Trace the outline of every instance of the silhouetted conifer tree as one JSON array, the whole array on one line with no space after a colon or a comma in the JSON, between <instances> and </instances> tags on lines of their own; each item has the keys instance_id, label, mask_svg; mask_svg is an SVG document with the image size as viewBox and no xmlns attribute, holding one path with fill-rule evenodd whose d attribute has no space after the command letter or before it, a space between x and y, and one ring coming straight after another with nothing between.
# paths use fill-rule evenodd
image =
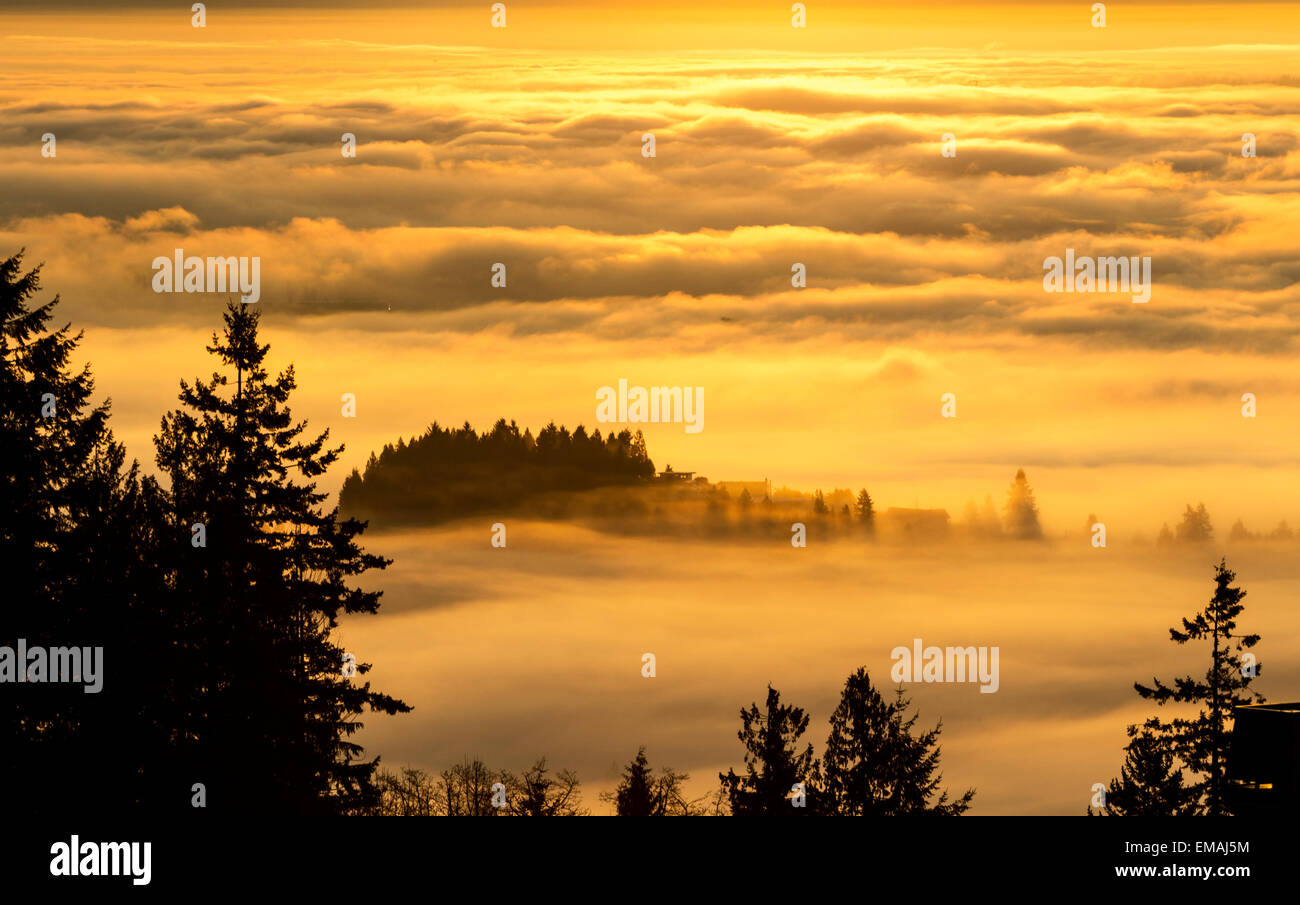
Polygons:
<instances>
[{"instance_id":1,"label":"silhouetted conifer tree","mask_svg":"<svg viewBox=\"0 0 1300 905\"><path fill-rule=\"evenodd\" d=\"M760 711L756 703L740 711L742 726L737 736L745 747L745 774L739 777L732 769L719 777L733 816L803 816L816 813L820 803L820 766L814 757L811 743L799 752L798 741L808 727L809 717L800 707L780 704L780 693L769 685L764 711ZM805 806L797 808L792 801L795 785L800 783L804 786Z\"/></svg>"},{"instance_id":2,"label":"silhouetted conifer tree","mask_svg":"<svg viewBox=\"0 0 1300 905\"><path fill-rule=\"evenodd\" d=\"M1175 754L1200 779L1189 786L1198 800L1198 813L1213 816L1227 814L1224 798L1227 782L1226 771L1234 707L1264 701L1263 696L1249 692L1249 686L1262 670L1263 665L1244 655L1259 642L1261 636L1236 634L1236 620L1242 611L1245 591L1231 585L1236 576L1222 560L1215 568L1215 592L1207 606L1190 620L1182 619L1182 630L1170 628L1171 640L1181 645L1191 641L1210 641L1210 664L1203 678L1179 676L1170 687L1155 678L1153 686L1133 685L1140 696L1159 704L1198 704L1201 708L1195 717L1178 717L1166 722L1154 717L1145 722L1142 727Z\"/></svg>"},{"instance_id":3,"label":"silhouetted conifer tree","mask_svg":"<svg viewBox=\"0 0 1300 905\"><path fill-rule=\"evenodd\" d=\"M657 777L651 769L643 746L632 761L625 767L623 777L614 791L600 794L601 800L614 803L617 816L697 816L705 814L704 799L691 800L686 797L683 786L690 776L664 767Z\"/></svg>"},{"instance_id":4,"label":"silhouetted conifer tree","mask_svg":"<svg viewBox=\"0 0 1300 905\"><path fill-rule=\"evenodd\" d=\"M1019 469L1009 489L1005 512L1006 520L1006 531L1009 536L1019 539L1040 539L1042 535L1038 512L1033 493L1023 469Z\"/></svg>"},{"instance_id":5,"label":"silhouetted conifer tree","mask_svg":"<svg viewBox=\"0 0 1300 905\"><path fill-rule=\"evenodd\" d=\"M1111 781L1105 795L1105 804L1096 811L1089 807L1089 815L1114 816L1189 816L1196 813L1197 794L1195 790L1186 786L1182 769L1175 766L1175 758L1166 741L1146 731L1138 733L1137 727L1130 727L1131 740L1126 748L1126 758L1119 777Z\"/></svg>"},{"instance_id":6,"label":"silhouetted conifer tree","mask_svg":"<svg viewBox=\"0 0 1300 905\"><path fill-rule=\"evenodd\" d=\"M657 803L652 789L653 775L648 763L644 747L641 747L633 760L625 769L623 778L614 794L617 816L651 816L655 814Z\"/></svg>"},{"instance_id":7,"label":"silhouetted conifer tree","mask_svg":"<svg viewBox=\"0 0 1300 905\"><path fill-rule=\"evenodd\" d=\"M86 694L92 664L82 662L82 683L51 683L52 662L43 681L8 685L0 697L0 734L11 779L5 803L13 813L70 807L80 812L159 805L151 797L167 761L170 631L160 603L164 577L152 554L152 536L161 516L157 485L124 465L125 451L108 430L108 402L92 407L93 383L88 366L74 373L70 362L82 335L47 328L59 297L39 306L28 304L39 289L39 267L23 274L21 252L0 263L0 560L6 564L3 645L13 646L22 638L30 648L102 648L96 693Z\"/></svg>"},{"instance_id":8,"label":"silhouetted conifer tree","mask_svg":"<svg viewBox=\"0 0 1300 905\"><path fill-rule=\"evenodd\" d=\"M231 303L224 315L225 331L207 348L234 374L214 373L210 381L181 382L181 409L166 414L155 440L158 466L170 477L175 578L174 605L185 610L177 639L189 670L184 686L192 691L179 732L191 741L194 781L207 783L208 808L248 812L339 813L362 809L374 803L373 762L358 761L363 749L347 739L362 725L355 719L365 708L390 714L410 710L405 703L375 691L361 677L370 667L358 661L355 677L342 676L343 652L330 638L341 614L376 613L380 594L348 586L347 579L389 561L362 551L355 540L365 525L319 508L325 497L313 483L335 461L342 448L326 449L327 431L313 439L300 439L306 423L294 422L286 405L295 385L292 366L272 379L263 365L269 347L258 342L258 315L249 307Z\"/></svg>"},{"instance_id":9,"label":"silhouetted conifer tree","mask_svg":"<svg viewBox=\"0 0 1300 905\"><path fill-rule=\"evenodd\" d=\"M912 729L919 716L904 717L909 703L900 687L894 700L888 703L872 685L865 668L860 668L846 680L839 704L830 719L831 729L822 763L825 813L847 816L891 816L909 814L960 815L968 809L975 790L968 790L951 803L937 773L940 756L938 741L940 726L913 736Z\"/></svg>"},{"instance_id":10,"label":"silhouetted conifer tree","mask_svg":"<svg viewBox=\"0 0 1300 905\"><path fill-rule=\"evenodd\" d=\"M868 533L874 533L875 527L875 514L873 501L867 490L864 488L859 491L855 508L859 519Z\"/></svg>"},{"instance_id":11,"label":"silhouetted conifer tree","mask_svg":"<svg viewBox=\"0 0 1300 905\"><path fill-rule=\"evenodd\" d=\"M1182 520L1176 528L1176 536L1179 541L1196 543L1207 542L1213 539L1213 529L1210 518L1204 504L1200 503L1194 510L1191 505L1187 504Z\"/></svg>"}]
</instances>

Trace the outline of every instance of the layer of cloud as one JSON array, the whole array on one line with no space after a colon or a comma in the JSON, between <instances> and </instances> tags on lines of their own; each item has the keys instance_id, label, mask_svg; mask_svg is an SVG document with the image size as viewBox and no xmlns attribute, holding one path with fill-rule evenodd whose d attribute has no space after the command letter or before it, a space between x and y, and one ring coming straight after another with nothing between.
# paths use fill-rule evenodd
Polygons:
<instances>
[{"instance_id":1,"label":"layer of cloud","mask_svg":"<svg viewBox=\"0 0 1300 905\"><path fill-rule=\"evenodd\" d=\"M266 308L299 320L347 314L420 313L438 330L669 337L688 343L812 337L989 343L998 335L1097 347L1198 348L1285 355L1300 323L1300 266L1292 224L1300 211L1300 86L1290 71L1290 48L1262 46L1058 56L902 54L889 58L789 55L764 61L582 56L299 39L184 45L149 38L17 37L14 66L0 88L0 244L26 248L75 321L123 326L211 319L211 304L150 291L150 261L181 247L189 254L259 256ZM1125 295L1048 295L1041 289L1042 261L1068 248L1082 255L1150 255L1155 285L1151 304L1135 307ZM790 287L795 262L808 268L808 289ZM41 135L57 136L58 157L40 157ZM356 159L339 153L345 131L357 136ZM1258 157L1242 158L1242 134L1256 135ZM492 286L490 267L506 264L507 286ZM944 134L955 136L956 157L941 154ZM641 154L646 133L655 135L656 157Z\"/></svg>"}]
</instances>

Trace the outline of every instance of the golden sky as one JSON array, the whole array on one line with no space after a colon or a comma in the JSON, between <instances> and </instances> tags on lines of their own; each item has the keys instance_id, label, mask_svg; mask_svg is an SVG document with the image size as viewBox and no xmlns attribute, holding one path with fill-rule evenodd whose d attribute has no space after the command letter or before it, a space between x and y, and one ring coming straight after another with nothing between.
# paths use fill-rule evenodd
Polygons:
<instances>
[{"instance_id":1,"label":"golden sky","mask_svg":"<svg viewBox=\"0 0 1300 905\"><path fill-rule=\"evenodd\" d=\"M507 28L492 29L490 4L298 5L273 13L238 3L209 3L207 28L192 28L187 3L128 3L110 14L92 5L0 3L0 253L25 246L66 318L86 329L85 350L131 454L151 463L149 440L180 379L212 371L203 347L225 298L152 293L150 263L157 254L256 255L262 259L262 309L275 363L294 362L302 382L296 410L347 443L349 467L378 445L437 421L594 422L596 388L617 383L705 387L705 430L689 436L677 424L646 427L655 462L731 480L762 479L803 488L868 485L882 505L962 507L968 497L1001 496L1016 467L1026 467L1051 530L1076 529L1091 510L1115 520L1114 537L1154 529L1203 498L1223 534L1238 515L1256 530L1300 514L1294 443L1300 410L1294 351L1300 322L1300 42L1293 3L1107 3L1107 28L1092 28L1090 3L813 3L804 30L790 27L790 4L507 3ZM1152 301L1135 306L1125 294L1045 294L1041 261L1064 252L1152 257ZM339 417L343 392L358 395L358 418ZM808 288L790 287L791 263L807 264ZM958 418L940 418L940 395L957 395ZM1257 394L1259 417L1241 418L1241 394ZM491 287L489 267L507 263L507 287ZM357 158L340 155L341 133L357 135ZM1257 157L1241 157L1242 134L1257 135ZM57 135L57 158L40 156L45 132ZM956 136L956 157L940 155L942 134ZM641 156L644 133L656 135L656 157Z\"/></svg>"}]
</instances>

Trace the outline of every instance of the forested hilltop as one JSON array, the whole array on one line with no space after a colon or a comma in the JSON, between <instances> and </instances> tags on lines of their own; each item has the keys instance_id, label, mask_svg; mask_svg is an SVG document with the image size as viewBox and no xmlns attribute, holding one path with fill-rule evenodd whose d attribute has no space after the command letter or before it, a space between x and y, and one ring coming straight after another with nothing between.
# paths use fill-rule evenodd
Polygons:
<instances>
[{"instance_id":1,"label":"forested hilltop","mask_svg":"<svg viewBox=\"0 0 1300 905\"><path fill-rule=\"evenodd\" d=\"M589 434L581 424L572 431L551 422L536 435L502 418L488 431L478 434L467 421L459 430L433 423L422 436L385 445L377 456L372 454L363 472L354 469L342 486L339 499L341 511L385 525L430 524L484 511L517 511L526 499L555 491L574 492L614 485L630 485L653 478L655 470L641 432L623 431L602 436L599 430Z\"/></svg>"},{"instance_id":2,"label":"forested hilltop","mask_svg":"<svg viewBox=\"0 0 1300 905\"><path fill-rule=\"evenodd\" d=\"M502 417L488 431L478 434L467 421L461 428L443 428L435 421L422 436L391 442L370 457L363 472L354 469L342 485L339 497L340 516L368 522L377 530L433 525L480 515L580 522L591 529L621 534L797 542L838 537L909 544L1046 540L1037 500L1024 469L1017 469L1000 506L989 493L980 507L972 497L956 518L943 508L880 507L866 487L798 490L765 479L714 482L696 472L655 468L640 430L589 434L581 424L571 431L552 422L535 435ZM1217 538L1205 503L1187 503L1181 521L1164 524L1153 540L1157 549L1212 544ZM1272 531L1252 532L1238 518L1226 540L1230 545L1294 544L1296 536L1284 519ZM1056 537L1106 547L1106 518L1090 511L1073 529ZM1138 530L1124 542L1152 546L1152 535Z\"/></svg>"}]
</instances>

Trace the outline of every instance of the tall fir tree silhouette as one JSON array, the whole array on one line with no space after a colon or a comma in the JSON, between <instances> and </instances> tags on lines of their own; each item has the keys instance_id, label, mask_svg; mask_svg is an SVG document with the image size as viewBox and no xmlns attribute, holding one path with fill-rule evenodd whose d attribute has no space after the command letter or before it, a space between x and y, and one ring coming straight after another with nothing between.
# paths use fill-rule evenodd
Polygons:
<instances>
[{"instance_id":1,"label":"tall fir tree silhouette","mask_svg":"<svg viewBox=\"0 0 1300 905\"><path fill-rule=\"evenodd\" d=\"M1231 725L1234 707L1264 701L1263 696L1250 691L1250 685L1263 669L1248 652L1261 640L1258 634L1237 634L1237 617L1244 611L1245 590L1231 586L1236 577L1223 558L1215 568L1215 592L1206 607L1190 619L1182 618L1182 629L1170 628L1170 639L1180 645L1193 641L1210 641L1210 664L1202 679L1191 675L1177 677L1170 686L1155 678L1151 686L1134 683L1138 695L1159 705L1172 704L1200 705L1195 717L1178 717L1166 722L1154 716L1141 726L1176 755L1200 779L1188 785L1198 800L1197 812L1211 817L1226 814L1227 760L1231 739ZM1130 736L1137 735L1138 727L1130 727Z\"/></svg>"},{"instance_id":2,"label":"tall fir tree silhouette","mask_svg":"<svg viewBox=\"0 0 1300 905\"><path fill-rule=\"evenodd\" d=\"M48 329L59 296L39 306L31 303L40 288L39 266L23 274L21 252L0 263L0 517L0 559L7 563L4 645L23 640L31 647L100 649L97 693L85 694L85 684L34 682L8 687L0 707L0 736L5 739L7 768L23 781L11 784L6 802L17 812L70 806L80 812L126 809L151 803L150 790L166 794L154 781L167 761L168 681L154 672L166 668L169 626L161 605L163 578L152 554L152 540L161 512L157 483L140 479L135 464L125 467L125 451L108 430L109 402L92 405L94 386L88 366L74 372L71 361L82 336L69 328ZM83 679L89 681L90 665L82 661Z\"/></svg>"},{"instance_id":3,"label":"tall fir tree silhouette","mask_svg":"<svg viewBox=\"0 0 1300 905\"><path fill-rule=\"evenodd\" d=\"M862 488L857 496L855 508L858 517L867 533L874 534L875 528L875 513L873 500L866 489Z\"/></svg>"},{"instance_id":4,"label":"tall fir tree silhouette","mask_svg":"<svg viewBox=\"0 0 1300 905\"><path fill-rule=\"evenodd\" d=\"M347 739L363 725L356 719L365 709L390 714L409 711L407 704L374 690L360 678L370 666L358 661L354 677L342 675L343 651L330 637L342 614L377 613L380 594L347 585L349 578L390 561L363 551L355 540L365 525L319 507L326 497L313 482L336 460L341 448L327 448L328 430L312 439L302 439L305 423L294 421L286 404L296 385L292 365L272 379L263 364L269 347L258 342L258 313L233 302L224 313L225 331L207 348L234 374L214 373L208 382L181 383L181 408L165 415L155 441L158 465L170 479L176 604L185 610L177 637L189 671L182 686L190 691L181 729L195 781L207 784L209 807L243 812L352 813L375 805L374 762L361 761L362 748Z\"/></svg>"},{"instance_id":5,"label":"tall fir tree silhouette","mask_svg":"<svg viewBox=\"0 0 1300 905\"><path fill-rule=\"evenodd\" d=\"M645 748L641 746L636 756L625 768L623 778L613 794L617 816L656 816L659 804L654 786L654 778L645 753Z\"/></svg>"},{"instance_id":6,"label":"tall fir tree silhouette","mask_svg":"<svg viewBox=\"0 0 1300 905\"><path fill-rule=\"evenodd\" d=\"M1019 468L1008 491L1008 497L1005 509L1006 532L1009 537L1020 539L1039 539L1043 537L1037 506L1032 489L1029 484L1024 470Z\"/></svg>"}]
</instances>

